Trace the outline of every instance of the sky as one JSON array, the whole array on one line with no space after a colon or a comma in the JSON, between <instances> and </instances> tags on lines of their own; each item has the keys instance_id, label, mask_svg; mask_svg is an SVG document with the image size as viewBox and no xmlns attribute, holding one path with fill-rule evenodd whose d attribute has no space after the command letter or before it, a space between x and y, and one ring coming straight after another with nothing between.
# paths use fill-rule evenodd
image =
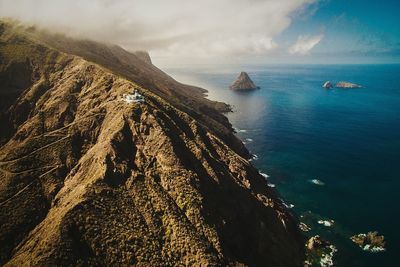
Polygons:
<instances>
[{"instance_id":1,"label":"sky","mask_svg":"<svg viewBox=\"0 0 400 267\"><path fill-rule=\"evenodd\" d=\"M400 63L400 0L232 0L84 0L0 0L0 16L13 18L76 37L118 44L129 50L148 50L154 61L163 65L193 63L203 64L218 63L241 63L245 64L278 63L324 63L328 64L345 63L349 64Z\"/></svg>"}]
</instances>

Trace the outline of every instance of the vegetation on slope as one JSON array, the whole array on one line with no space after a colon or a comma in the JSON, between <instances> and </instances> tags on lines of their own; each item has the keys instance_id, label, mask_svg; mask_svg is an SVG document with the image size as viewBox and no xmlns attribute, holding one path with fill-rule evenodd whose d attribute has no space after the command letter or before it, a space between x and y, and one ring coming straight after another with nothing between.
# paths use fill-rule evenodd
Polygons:
<instances>
[{"instance_id":1,"label":"vegetation on slope","mask_svg":"<svg viewBox=\"0 0 400 267\"><path fill-rule=\"evenodd\" d=\"M199 93L192 98L186 93L197 89L179 84L147 62L119 48L88 42L76 41L6 22L0 22L0 91L6 101L1 103L2 143L0 155L0 264L8 266L32 265L37 266L58 266L62 265L85 266L121 265L152 266L198 265L210 266L233 265L268 266L301 266L303 247L295 222L275 193L247 160L248 152L234 135L226 118L215 109L214 104ZM128 104L121 100L121 95L137 90L147 98L144 104ZM56 42L63 42L63 48Z\"/></svg>"}]
</instances>

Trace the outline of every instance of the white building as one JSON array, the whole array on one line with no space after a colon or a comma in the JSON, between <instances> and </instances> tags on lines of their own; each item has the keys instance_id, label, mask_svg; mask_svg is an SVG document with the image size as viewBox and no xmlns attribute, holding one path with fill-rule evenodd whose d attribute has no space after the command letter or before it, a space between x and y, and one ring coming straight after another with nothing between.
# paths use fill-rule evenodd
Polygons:
<instances>
[{"instance_id":1,"label":"white building","mask_svg":"<svg viewBox=\"0 0 400 267\"><path fill-rule=\"evenodd\" d=\"M123 100L128 103L141 103L145 101L144 97L139 93L135 90L133 94L124 94L123 96Z\"/></svg>"}]
</instances>

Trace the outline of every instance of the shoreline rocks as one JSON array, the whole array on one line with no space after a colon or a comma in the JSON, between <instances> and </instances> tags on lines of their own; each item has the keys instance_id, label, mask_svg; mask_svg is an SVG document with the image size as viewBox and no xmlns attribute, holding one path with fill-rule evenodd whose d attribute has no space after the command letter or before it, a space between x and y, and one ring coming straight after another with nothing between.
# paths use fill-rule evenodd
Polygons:
<instances>
[{"instance_id":1,"label":"shoreline rocks","mask_svg":"<svg viewBox=\"0 0 400 267\"><path fill-rule=\"evenodd\" d=\"M307 241L307 248L311 251L327 246L329 243L321 238L319 235L316 235L312 237Z\"/></svg>"},{"instance_id":2,"label":"shoreline rocks","mask_svg":"<svg viewBox=\"0 0 400 267\"><path fill-rule=\"evenodd\" d=\"M233 84L229 87L231 90L240 91L248 91L258 89L261 87L256 86L249 76L246 72L241 72L240 74Z\"/></svg>"},{"instance_id":3,"label":"shoreline rocks","mask_svg":"<svg viewBox=\"0 0 400 267\"><path fill-rule=\"evenodd\" d=\"M306 244L307 251L306 255L307 255L305 263L304 261L304 266L322 266L324 267L333 266L333 258L336 252L337 252L337 248L329 242L323 239L319 235L315 235L308 240Z\"/></svg>"},{"instance_id":4,"label":"shoreline rocks","mask_svg":"<svg viewBox=\"0 0 400 267\"><path fill-rule=\"evenodd\" d=\"M350 237L351 240L361 248L366 251L373 252L381 252L386 250L385 247L386 243L383 235L378 235L378 232L374 231L375 232L369 232L366 234L363 233Z\"/></svg>"},{"instance_id":5,"label":"shoreline rocks","mask_svg":"<svg viewBox=\"0 0 400 267\"><path fill-rule=\"evenodd\" d=\"M303 231L303 232L307 232L311 230L311 228L306 224L302 222L300 222L299 227L299 229Z\"/></svg>"}]
</instances>

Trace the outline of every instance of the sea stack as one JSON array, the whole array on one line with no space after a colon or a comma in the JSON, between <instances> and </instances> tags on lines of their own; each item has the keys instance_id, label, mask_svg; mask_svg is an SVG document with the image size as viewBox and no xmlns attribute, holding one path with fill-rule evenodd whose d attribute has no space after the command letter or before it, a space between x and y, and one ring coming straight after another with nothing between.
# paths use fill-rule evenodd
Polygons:
<instances>
[{"instance_id":1,"label":"sea stack","mask_svg":"<svg viewBox=\"0 0 400 267\"><path fill-rule=\"evenodd\" d=\"M253 81L250 79L249 75L245 72L241 72L237 79L235 81L230 87L230 89L240 91L246 91L250 90L259 89L259 87L255 85Z\"/></svg>"}]
</instances>

